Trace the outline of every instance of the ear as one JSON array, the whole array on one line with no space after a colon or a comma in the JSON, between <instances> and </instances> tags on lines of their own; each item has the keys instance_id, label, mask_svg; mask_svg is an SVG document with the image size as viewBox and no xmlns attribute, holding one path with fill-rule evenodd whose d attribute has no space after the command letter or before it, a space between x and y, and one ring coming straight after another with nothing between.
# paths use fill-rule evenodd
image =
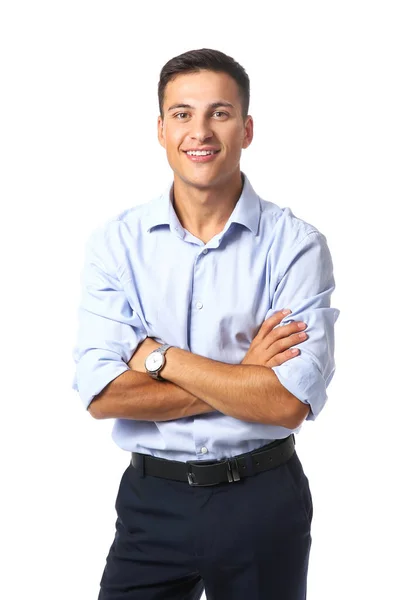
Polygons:
<instances>
[{"instance_id":1,"label":"ear","mask_svg":"<svg viewBox=\"0 0 413 600\"><path fill-rule=\"evenodd\" d=\"M242 148L244 149L248 147L251 143L253 138L253 121L252 116L248 115L244 125L245 130L243 143Z\"/></svg>"},{"instance_id":2,"label":"ear","mask_svg":"<svg viewBox=\"0 0 413 600\"><path fill-rule=\"evenodd\" d=\"M158 116L157 126L158 132L158 140L161 145L165 148L165 140L163 130L164 123L162 117L160 116Z\"/></svg>"}]
</instances>

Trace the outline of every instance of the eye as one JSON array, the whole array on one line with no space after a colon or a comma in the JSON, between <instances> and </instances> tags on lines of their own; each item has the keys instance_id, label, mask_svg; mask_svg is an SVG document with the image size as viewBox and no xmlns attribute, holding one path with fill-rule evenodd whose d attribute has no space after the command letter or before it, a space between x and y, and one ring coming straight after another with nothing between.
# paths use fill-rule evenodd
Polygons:
<instances>
[{"instance_id":1,"label":"eye","mask_svg":"<svg viewBox=\"0 0 413 600\"><path fill-rule=\"evenodd\" d=\"M186 112L181 112L176 114L173 116L179 120L181 120L187 117L188 115L188 113Z\"/></svg>"},{"instance_id":2,"label":"eye","mask_svg":"<svg viewBox=\"0 0 413 600\"><path fill-rule=\"evenodd\" d=\"M223 111L215 111L213 114L219 117L220 119L220 117L224 117L229 116L228 113L227 113Z\"/></svg>"}]
</instances>

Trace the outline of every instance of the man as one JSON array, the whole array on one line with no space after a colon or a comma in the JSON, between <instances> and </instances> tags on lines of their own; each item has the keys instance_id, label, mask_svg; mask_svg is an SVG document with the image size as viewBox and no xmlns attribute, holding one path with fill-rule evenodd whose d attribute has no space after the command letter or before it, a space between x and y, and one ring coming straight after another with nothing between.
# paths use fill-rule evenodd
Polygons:
<instances>
[{"instance_id":1,"label":"man","mask_svg":"<svg viewBox=\"0 0 413 600\"><path fill-rule=\"evenodd\" d=\"M257 599L303 600L306 596L306 582L311 541L312 499L307 478L295 450L295 437L304 420L314 420L326 403L326 389L334 373L334 324L340 311L329 306L334 284L332 261L324 236L313 226L294 216L290 209L259 198L240 166L240 155L253 139L253 119L248 113L250 81L243 67L221 52L206 49L187 52L170 60L162 69L159 84L158 136L174 174L173 182L161 197L127 210L95 231L87 244L78 340L74 353L77 367L74 385L91 415L97 419L114 418L113 440L132 457L122 477L116 501L116 532L101 579L99 600L199 599L205 589L208 600Z\"/></svg>"}]
</instances>

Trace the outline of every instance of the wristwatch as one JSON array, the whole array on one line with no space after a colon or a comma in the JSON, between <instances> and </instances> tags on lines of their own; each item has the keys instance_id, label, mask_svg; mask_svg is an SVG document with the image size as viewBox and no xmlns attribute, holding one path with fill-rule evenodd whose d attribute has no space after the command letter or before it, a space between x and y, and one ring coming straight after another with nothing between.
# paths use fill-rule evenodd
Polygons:
<instances>
[{"instance_id":1,"label":"wristwatch","mask_svg":"<svg viewBox=\"0 0 413 600\"><path fill-rule=\"evenodd\" d=\"M145 360L145 364L146 372L153 378L162 381L166 381L159 374L166 362L165 355L166 351L172 346L168 344L164 344L154 351L149 354Z\"/></svg>"}]
</instances>

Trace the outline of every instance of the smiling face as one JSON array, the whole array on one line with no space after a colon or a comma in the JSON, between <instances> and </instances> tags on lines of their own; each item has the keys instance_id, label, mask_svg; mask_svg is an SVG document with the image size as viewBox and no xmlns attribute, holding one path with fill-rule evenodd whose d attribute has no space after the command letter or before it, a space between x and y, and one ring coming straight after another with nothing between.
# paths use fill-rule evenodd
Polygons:
<instances>
[{"instance_id":1,"label":"smiling face","mask_svg":"<svg viewBox=\"0 0 413 600\"><path fill-rule=\"evenodd\" d=\"M251 143L253 135L253 124L252 117L243 118L242 105L237 82L229 74L205 70L198 72L179 75L166 85L164 100L164 118L158 117L158 140L166 150L168 161L176 177L186 184L201 189L214 188L229 182L233 178L239 177L241 151Z\"/></svg>"}]
</instances>

